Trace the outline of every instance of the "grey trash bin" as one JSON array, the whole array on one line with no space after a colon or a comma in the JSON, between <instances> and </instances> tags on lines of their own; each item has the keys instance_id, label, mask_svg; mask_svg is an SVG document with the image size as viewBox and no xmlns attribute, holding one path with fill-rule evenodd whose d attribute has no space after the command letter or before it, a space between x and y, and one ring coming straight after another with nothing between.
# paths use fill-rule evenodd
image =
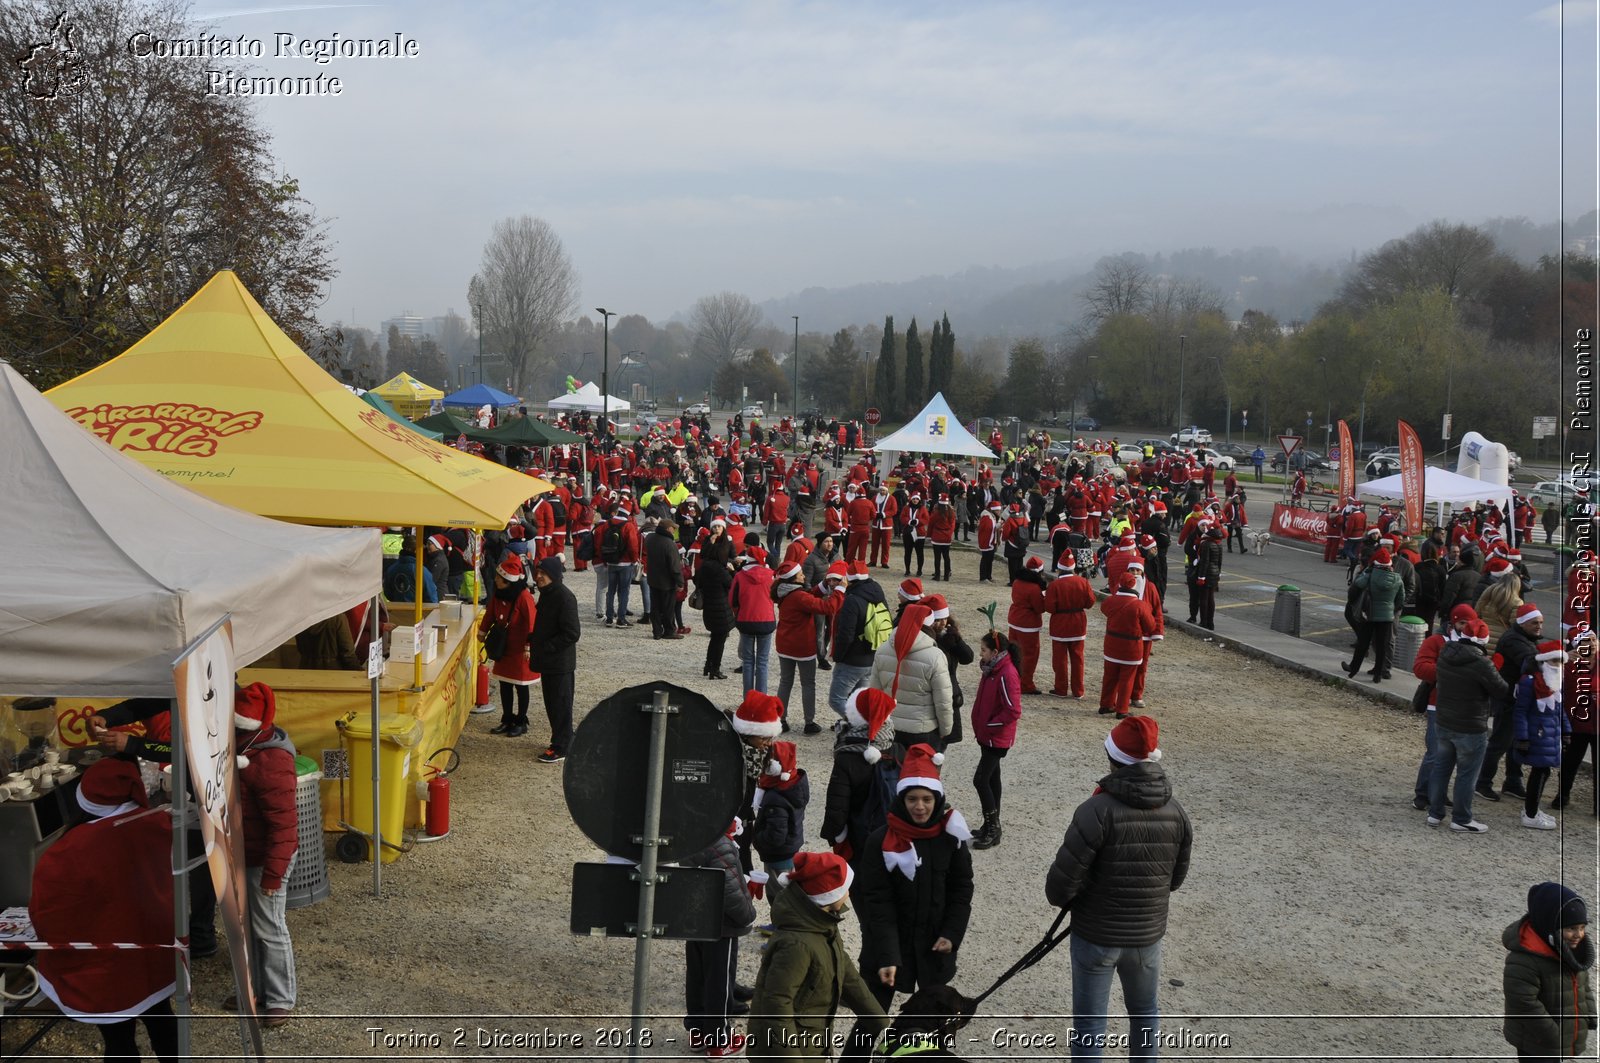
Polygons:
<instances>
[{"instance_id":1,"label":"grey trash bin","mask_svg":"<svg viewBox=\"0 0 1600 1063\"><path fill-rule=\"evenodd\" d=\"M286 883L285 907L296 908L311 905L327 898L330 892L330 882L327 874L320 793L322 775L312 757L296 756L297 781L296 800L298 823L298 849L293 867Z\"/></svg>"},{"instance_id":2,"label":"grey trash bin","mask_svg":"<svg viewBox=\"0 0 1600 1063\"><path fill-rule=\"evenodd\" d=\"M1391 667L1396 672L1403 671L1408 673L1412 671L1417 653L1427 634L1426 625L1422 619L1415 616L1406 615L1398 618L1394 628L1394 649Z\"/></svg>"},{"instance_id":3,"label":"grey trash bin","mask_svg":"<svg viewBox=\"0 0 1600 1063\"><path fill-rule=\"evenodd\" d=\"M1271 623L1272 630L1299 638L1301 629L1301 590L1293 585L1282 585L1277 590Z\"/></svg>"}]
</instances>

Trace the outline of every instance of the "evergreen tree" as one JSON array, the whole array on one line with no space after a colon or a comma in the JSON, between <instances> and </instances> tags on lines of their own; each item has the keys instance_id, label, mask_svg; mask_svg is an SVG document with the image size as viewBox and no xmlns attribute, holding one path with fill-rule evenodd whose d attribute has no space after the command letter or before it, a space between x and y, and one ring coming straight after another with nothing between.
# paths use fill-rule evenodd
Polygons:
<instances>
[{"instance_id":1,"label":"evergreen tree","mask_svg":"<svg viewBox=\"0 0 1600 1063\"><path fill-rule=\"evenodd\" d=\"M941 362L939 388L944 391L950 388L953 380L955 363L955 342L947 312L943 318L943 351Z\"/></svg>"},{"instance_id":2,"label":"evergreen tree","mask_svg":"<svg viewBox=\"0 0 1600 1063\"><path fill-rule=\"evenodd\" d=\"M873 393L874 402L885 418L893 418L897 415L896 392L895 386L897 378L895 352L895 335L893 318L890 314L885 320L879 358L876 366Z\"/></svg>"},{"instance_id":3,"label":"evergreen tree","mask_svg":"<svg viewBox=\"0 0 1600 1063\"><path fill-rule=\"evenodd\" d=\"M921 407L926 401L926 377L924 371L923 344L919 335L915 318L910 322L906 336L906 353L904 375L903 400L908 413Z\"/></svg>"},{"instance_id":4,"label":"evergreen tree","mask_svg":"<svg viewBox=\"0 0 1600 1063\"><path fill-rule=\"evenodd\" d=\"M1038 414L1041 403L1039 384L1046 371L1046 354L1042 343L1035 339L1017 340L1010 349L1008 369L1001 391L1008 408L1007 413L1029 420Z\"/></svg>"}]
</instances>

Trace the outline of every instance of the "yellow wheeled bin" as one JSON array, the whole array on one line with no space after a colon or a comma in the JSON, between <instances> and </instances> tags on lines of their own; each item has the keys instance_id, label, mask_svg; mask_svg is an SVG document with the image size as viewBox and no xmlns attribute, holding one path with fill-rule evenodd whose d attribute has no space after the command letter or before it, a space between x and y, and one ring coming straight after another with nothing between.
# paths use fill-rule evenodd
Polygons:
<instances>
[{"instance_id":1,"label":"yellow wheeled bin","mask_svg":"<svg viewBox=\"0 0 1600 1063\"><path fill-rule=\"evenodd\" d=\"M348 768L347 777L341 787L341 825L347 832L336 845L336 852L343 862L358 862L370 859L374 819L372 808L372 716L368 713L352 713L338 721ZM423 725L415 716L383 713L379 718L380 805L384 863L393 862L408 846L403 845L404 827L412 754L422 739Z\"/></svg>"}]
</instances>

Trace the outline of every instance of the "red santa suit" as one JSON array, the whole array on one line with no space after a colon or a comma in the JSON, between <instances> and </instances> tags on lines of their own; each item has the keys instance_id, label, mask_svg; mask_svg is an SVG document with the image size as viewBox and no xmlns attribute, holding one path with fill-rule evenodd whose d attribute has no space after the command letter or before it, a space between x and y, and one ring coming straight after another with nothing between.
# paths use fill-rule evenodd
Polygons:
<instances>
[{"instance_id":1,"label":"red santa suit","mask_svg":"<svg viewBox=\"0 0 1600 1063\"><path fill-rule=\"evenodd\" d=\"M174 944L171 818L166 813L145 814L147 799L136 768L130 761L104 760L88 768L78 792L78 803L96 819L71 827L40 855L33 876L29 910L36 938L42 941L161 946ZM172 950L160 948L39 951L34 960L41 991L69 1017L95 1025L113 1024L163 1002L176 990Z\"/></svg>"},{"instance_id":2,"label":"red santa suit","mask_svg":"<svg viewBox=\"0 0 1600 1063\"><path fill-rule=\"evenodd\" d=\"M846 562L867 561L871 541L871 525L876 512L876 507L873 499L865 495L859 495L848 503L844 510L848 532Z\"/></svg>"},{"instance_id":3,"label":"red santa suit","mask_svg":"<svg viewBox=\"0 0 1600 1063\"><path fill-rule=\"evenodd\" d=\"M536 498L532 511L534 552L535 561L554 554L554 539L556 527L553 510L546 495L541 495Z\"/></svg>"},{"instance_id":4,"label":"red santa suit","mask_svg":"<svg viewBox=\"0 0 1600 1063\"><path fill-rule=\"evenodd\" d=\"M1074 555L1070 550L1061 555L1056 567L1061 574L1049 584L1045 592L1045 610L1050 613L1049 628L1052 652L1053 685L1051 693L1056 696L1082 699L1084 692L1084 647L1087 629L1087 610L1095 605L1095 594L1087 579L1077 574Z\"/></svg>"},{"instance_id":5,"label":"red santa suit","mask_svg":"<svg viewBox=\"0 0 1600 1063\"><path fill-rule=\"evenodd\" d=\"M996 550L998 542L998 526L995 509L991 507L980 514L977 524L977 548L982 553L991 553Z\"/></svg>"},{"instance_id":6,"label":"red santa suit","mask_svg":"<svg viewBox=\"0 0 1600 1063\"><path fill-rule=\"evenodd\" d=\"M1132 574L1125 573L1118 591L1101 601L1100 608L1107 620L1103 646L1104 671L1100 696L1100 713L1105 714L1115 713L1119 716L1127 716L1132 698L1132 687L1138 669L1144 660L1144 635L1155 633L1155 622L1144 599L1135 589L1135 580Z\"/></svg>"},{"instance_id":7,"label":"red santa suit","mask_svg":"<svg viewBox=\"0 0 1600 1063\"><path fill-rule=\"evenodd\" d=\"M873 501L873 513L869 564L887 568L893 532L899 508L896 499L885 490L881 490Z\"/></svg>"},{"instance_id":8,"label":"red santa suit","mask_svg":"<svg viewBox=\"0 0 1600 1063\"><path fill-rule=\"evenodd\" d=\"M574 567L576 571L586 571L590 562L582 558L579 553L586 551L592 553L593 544L592 529L594 521L594 513L592 508L584 499L580 493L574 496L568 511L568 524L573 545L574 559Z\"/></svg>"},{"instance_id":9,"label":"red santa suit","mask_svg":"<svg viewBox=\"0 0 1600 1063\"><path fill-rule=\"evenodd\" d=\"M1152 656L1154 642L1164 639L1164 617L1162 600L1154 582L1145 577L1141 562L1141 567L1128 569L1136 576L1135 589L1148 607L1154 620L1155 630L1143 636L1143 659L1136 672L1131 691L1130 705L1141 708L1148 666Z\"/></svg>"},{"instance_id":10,"label":"red santa suit","mask_svg":"<svg viewBox=\"0 0 1600 1063\"><path fill-rule=\"evenodd\" d=\"M1022 694L1040 693L1035 683L1035 675L1039 654L1040 636L1045 608L1045 587L1024 576L1014 581L1011 587L1012 599L1008 615L1009 637L1021 650L1021 659L1019 671ZM1042 568L1042 560L1036 556L1030 556L1026 563L1027 572L1038 573Z\"/></svg>"},{"instance_id":11,"label":"red santa suit","mask_svg":"<svg viewBox=\"0 0 1600 1063\"><path fill-rule=\"evenodd\" d=\"M1088 497L1080 479L1076 479L1066 498L1067 516L1076 532L1088 538L1092 536L1088 522L1089 504Z\"/></svg>"}]
</instances>

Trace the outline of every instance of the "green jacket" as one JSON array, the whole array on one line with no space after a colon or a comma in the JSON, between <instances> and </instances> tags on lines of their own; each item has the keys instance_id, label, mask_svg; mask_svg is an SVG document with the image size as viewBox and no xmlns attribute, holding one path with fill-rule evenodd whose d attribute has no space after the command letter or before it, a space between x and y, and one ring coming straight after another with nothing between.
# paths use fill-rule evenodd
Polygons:
<instances>
[{"instance_id":1,"label":"green jacket","mask_svg":"<svg viewBox=\"0 0 1600 1063\"><path fill-rule=\"evenodd\" d=\"M750 1041L746 1054L752 1059L830 1059L844 1047L833 1042L832 1023L841 1001L878 1034L888 1023L856 966L846 955L838 928L844 913L829 913L816 906L800 888L792 886L784 889L771 904L775 930L763 954L755 985L748 1030Z\"/></svg>"},{"instance_id":2,"label":"green jacket","mask_svg":"<svg viewBox=\"0 0 1600 1063\"><path fill-rule=\"evenodd\" d=\"M1370 589L1371 601L1369 620L1376 623L1393 622L1404 608L1404 587L1402 579L1390 569L1375 566L1355 578L1354 586L1363 589Z\"/></svg>"},{"instance_id":3,"label":"green jacket","mask_svg":"<svg viewBox=\"0 0 1600 1063\"><path fill-rule=\"evenodd\" d=\"M1524 935L1526 916L1506 927L1501 942L1508 951L1503 976L1505 1004L1504 1037L1521 1055L1559 1057L1584 1055L1589 1031L1596 1027L1596 1002L1590 973L1595 957L1595 946L1587 936L1566 958L1558 956L1530 930Z\"/></svg>"}]
</instances>

